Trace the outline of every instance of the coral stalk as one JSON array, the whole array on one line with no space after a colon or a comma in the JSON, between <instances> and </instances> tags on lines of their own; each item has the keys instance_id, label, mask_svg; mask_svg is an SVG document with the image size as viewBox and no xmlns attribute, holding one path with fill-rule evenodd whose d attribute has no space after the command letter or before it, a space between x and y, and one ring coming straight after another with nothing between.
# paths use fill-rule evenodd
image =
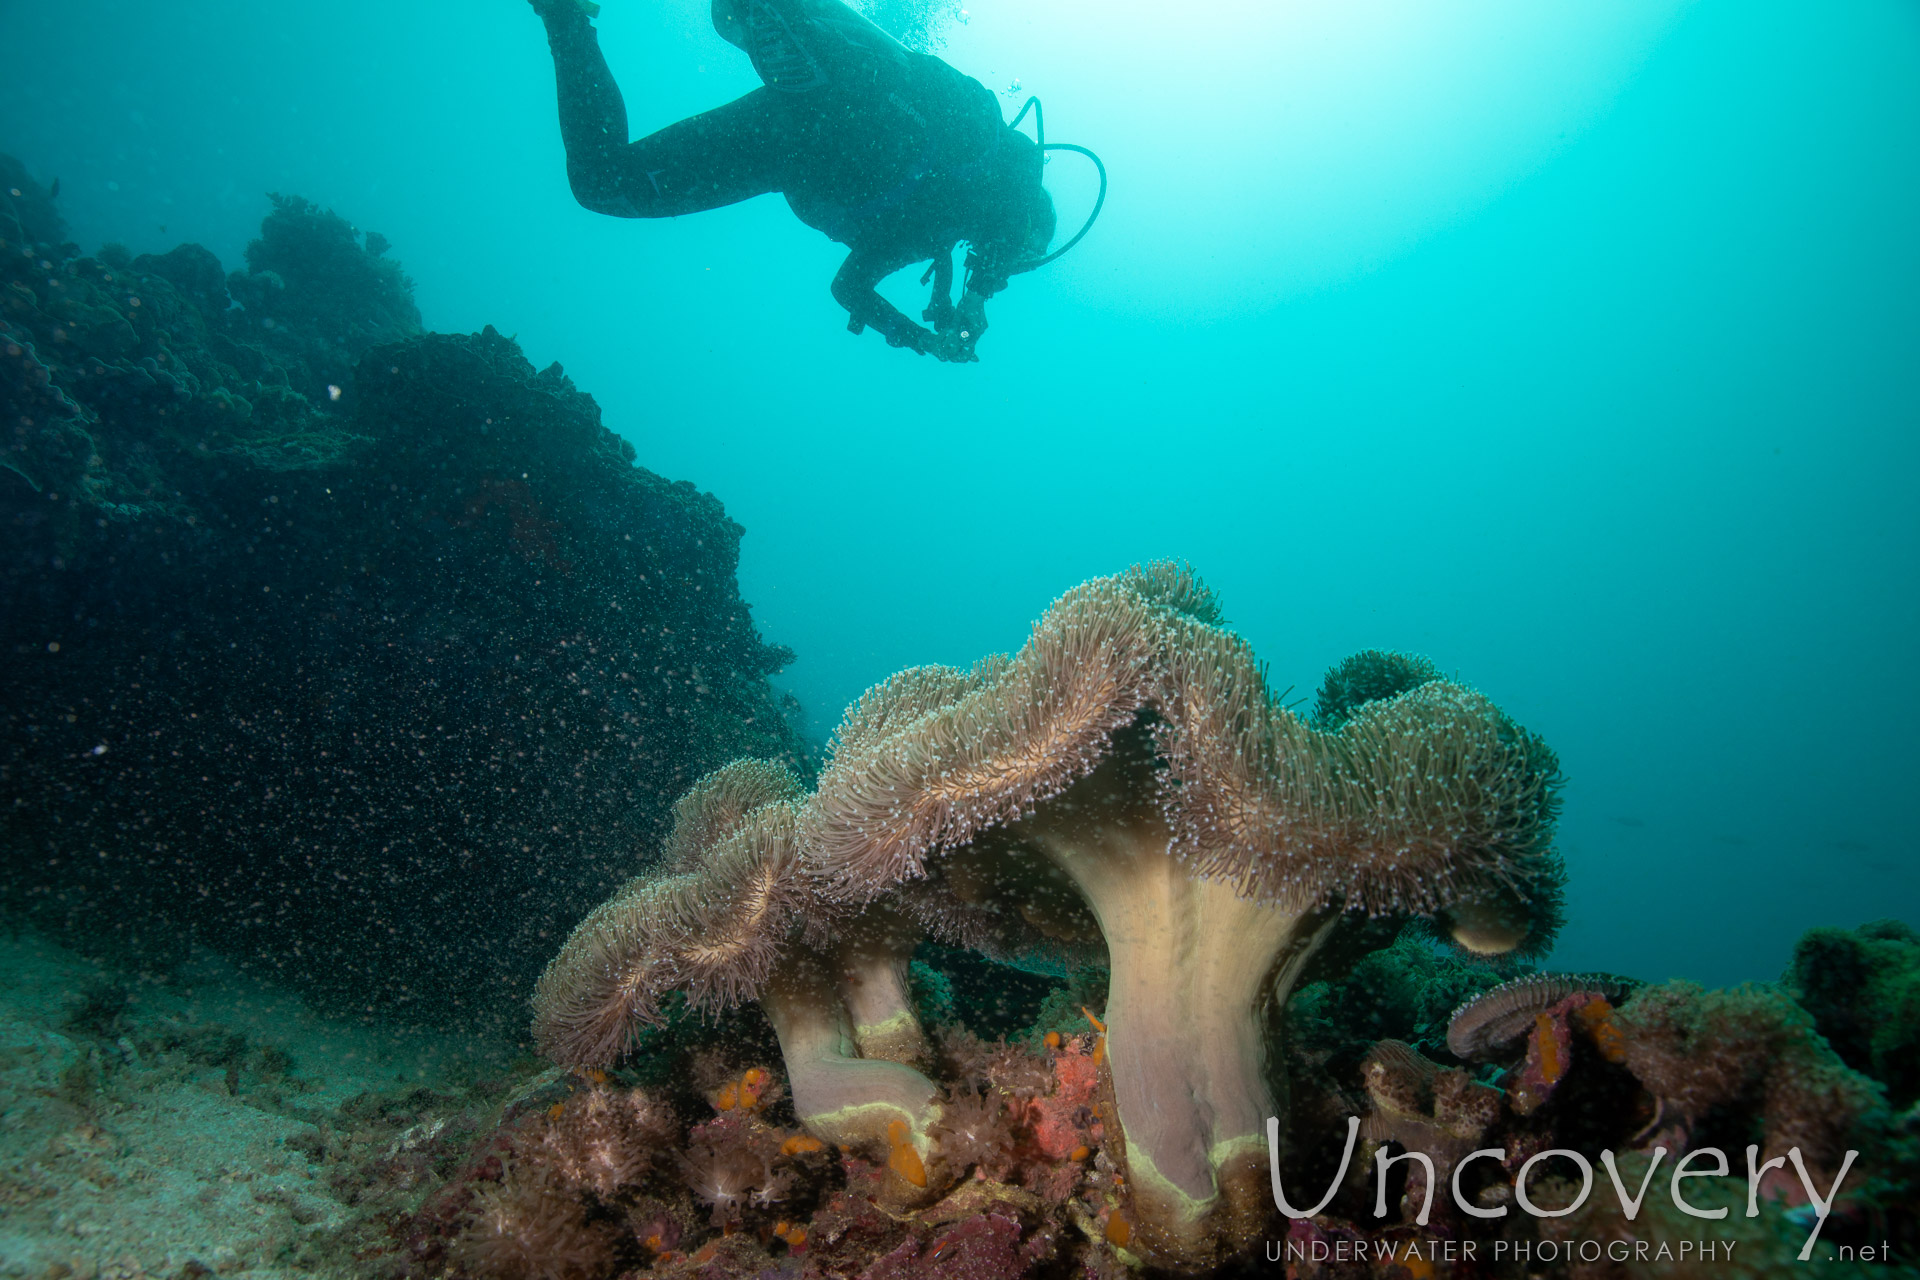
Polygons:
<instances>
[{"instance_id":1,"label":"coral stalk","mask_svg":"<svg viewBox=\"0 0 1920 1280\"><path fill-rule=\"evenodd\" d=\"M1266 1118L1279 1109L1269 1088L1264 1015L1284 1005L1297 974L1336 918L1329 913L1277 906L1242 897L1226 882L1195 879L1169 852L1171 830L1152 800L1154 783L1139 735L1132 735L1134 750L1115 756L1015 830L1068 873L1098 919L1110 960L1105 1056L1131 1193L1136 1247L1162 1260L1204 1259L1257 1233L1272 1209L1267 1198Z\"/></svg>"},{"instance_id":2,"label":"coral stalk","mask_svg":"<svg viewBox=\"0 0 1920 1280\"><path fill-rule=\"evenodd\" d=\"M939 1117L938 1088L924 1075L907 1065L882 1058L862 1057L856 1035L856 1024L837 988L831 963L817 954L803 953L791 957L768 981L760 996L761 1005L779 1038L796 1115L809 1130L827 1141L868 1151L888 1152L900 1143L895 1125L904 1123L915 1152L924 1158L929 1126Z\"/></svg>"},{"instance_id":3,"label":"coral stalk","mask_svg":"<svg viewBox=\"0 0 1920 1280\"><path fill-rule=\"evenodd\" d=\"M924 931L903 916L883 907L872 907L842 928L832 957L840 991L851 1021L853 1037L862 1057L923 1066L932 1054L914 1006L908 979L913 952Z\"/></svg>"}]
</instances>

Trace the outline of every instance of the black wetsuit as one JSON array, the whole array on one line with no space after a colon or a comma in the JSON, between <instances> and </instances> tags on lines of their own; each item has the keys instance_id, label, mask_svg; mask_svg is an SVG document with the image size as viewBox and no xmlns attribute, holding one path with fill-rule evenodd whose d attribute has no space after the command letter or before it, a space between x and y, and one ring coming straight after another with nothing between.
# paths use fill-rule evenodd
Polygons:
<instances>
[{"instance_id":1,"label":"black wetsuit","mask_svg":"<svg viewBox=\"0 0 1920 1280\"><path fill-rule=\"evenodd\" d=\"M1044 202L1039 151L1030 139L1006 126L993 93L937 58L909 51L837 0L714 0L714 22L721 35L748 52L764 86L736 100L630 143L625 105L586 17L570 0L542 4L557 73L561 127L573 192L586 208L618 217L668 217L719 207L771 192L782 193L798 218L852 250L833 283L834 296L848 309L854 329L873 326L893 344L948 354L940 340L881 298L873 286L900 267L932 260L937 274L936 301L950 296L953 249L962 240L1007 262L1033 237L1034 209Z\"/></svg>"}]
</instances>

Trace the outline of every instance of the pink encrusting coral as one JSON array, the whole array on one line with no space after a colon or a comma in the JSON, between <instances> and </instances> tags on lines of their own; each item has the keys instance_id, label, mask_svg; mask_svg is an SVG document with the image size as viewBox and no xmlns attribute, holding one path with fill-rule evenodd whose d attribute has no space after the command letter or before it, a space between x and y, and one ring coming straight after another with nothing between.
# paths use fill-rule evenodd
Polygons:
<instances>
[{"instance_id":1,"label":"pink encrusting coral","mask_svg":"<svg viewBox=\"0 0 1920 1280\"><path fill-rule=\"evenodd\" d=\"M982 1213L963 1220L947 1228L930 1241L909 1240L874 1261L861 1275L861 1280L994 1280L1026 1274L1034 1260L1031 1242L1023 1247L1021 1222L1009 1213Z\"/></svg>"},{"instance_id":2,"label":"pink encrusting coral","mask_svg":"<svg viewBox=\"0 0 1920 1280\"><path fill-rule=\"evenodd\" d=\"M957 1050L976 1066L962 1072L971 1082L951 1088L932 1136L938 1171L950 1179L970 1176L984 1181L1017 1183L1049 1203L1060 1203L1080 1187L1085 1167L1103 1141L1104 1129L1097 1117L1100 1079L1090 1038L1076 1037L1042 1054L1018 1045L989 1046L962 1033L949 1039L945 1047L949 1063Z\"/></svg>"},{"instance_id":3,"label":"pink encrusting coral","mask_svg":"<svg viewBox=\"0 0 1920 1280\"><path fill-rule=\"evenodd\" d=\"M1099 1073L1092 1046L1076 1036L1051 1056L1056 1084L1051 1091L1028 1102L1035 1142L1044 1155L1053 1160L1069 1160L1098 1142L1101 1129L1093 1115L1098 1104Z\"/></svg>"}]
</instances>

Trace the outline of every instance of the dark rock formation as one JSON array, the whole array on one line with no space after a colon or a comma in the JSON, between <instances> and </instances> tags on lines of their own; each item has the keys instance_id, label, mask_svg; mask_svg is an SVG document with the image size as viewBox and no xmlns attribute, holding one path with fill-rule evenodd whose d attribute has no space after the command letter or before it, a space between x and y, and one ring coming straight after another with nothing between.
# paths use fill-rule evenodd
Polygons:
<instances>
[{"instance_id":1,"label":"dark rock formation","mask_svg":"<svg viewBox=\"0 0 1920 1280\"><path fill-rule=\"evenodd\" d=\"M60 245L66 240L66 226L58 214L55 202L56 179L51 190L34 180L20 161L9 155L0 154L0 237L17 246L28 246L33 244Z\"/></svg>"},{"instance_id":2,"label":"dark rock formation","mask_svg":"<svg viewBox=\"0 0 1920 1280\"><path fill-rule=\"evenodd\" d=\"M793 656L760 641L734 579L741 531L713 497L646 472L557 366L537 373L508 338L420 334L409 285L378 240L301 201L278 199L244 271L227 278L197 245L135 260L113 246L90 258L37 236L59 224L41 202L0 219L0 511L9 553L0 564L0 783L6 900L69 936L159 965L194 938L264 963L334 1003L523 1028L529 983L570 926L658 844L672 800L704 772L745 753L806 761L789 712L765 679Z\"/></svg>"}]
</instances>

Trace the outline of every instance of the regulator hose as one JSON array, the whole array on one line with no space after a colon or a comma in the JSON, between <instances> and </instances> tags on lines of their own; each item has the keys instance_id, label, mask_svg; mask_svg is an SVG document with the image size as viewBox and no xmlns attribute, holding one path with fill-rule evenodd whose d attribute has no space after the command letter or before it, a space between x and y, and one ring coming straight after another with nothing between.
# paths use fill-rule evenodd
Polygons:
<instances>
[{"instance_id":1,"label":"regulator hose","mask_svg":"<svg viewBox=\"0 0 1920 1280\"><path fill-rule=\"evenodd\" d=\"M1103 162L1091 149L1077 144L1063 143L1042 145L1042 151L1068 151L1081 154L1090 159L1095 166L1099 177L1099 191L1093 207L1088 217L1076 234L1058 249L1037 260L1020 268L1022 272L1033 270L1055 261L1078 244L1091 229L1101 212L1108 190L1108 178Z\"/></svg>"},{"instance_id":2,"label":"regulator hose","mask_svg":"<svg viewBox=\"0 0 1920 1280\"><path fill-rule=\"evenodd\" d=\"M1079 230L1061 247L1037 259L1014 268L1008 275L1031 271L1055 261L1077 245L1091 229L1102 210L1108 189L1108 176L1103 162L1091 149L1077 144L1063 143L1048 144L1045 139L1043 107L1037 95L1032 95L1017 113L1010 127L1017 129L1030 110L1036 120L1036 141L1041 152L1066 151L1084 155L1095 165L1099 179L1099 191L1091 212Z\"/></svg>"}]
</instances>

